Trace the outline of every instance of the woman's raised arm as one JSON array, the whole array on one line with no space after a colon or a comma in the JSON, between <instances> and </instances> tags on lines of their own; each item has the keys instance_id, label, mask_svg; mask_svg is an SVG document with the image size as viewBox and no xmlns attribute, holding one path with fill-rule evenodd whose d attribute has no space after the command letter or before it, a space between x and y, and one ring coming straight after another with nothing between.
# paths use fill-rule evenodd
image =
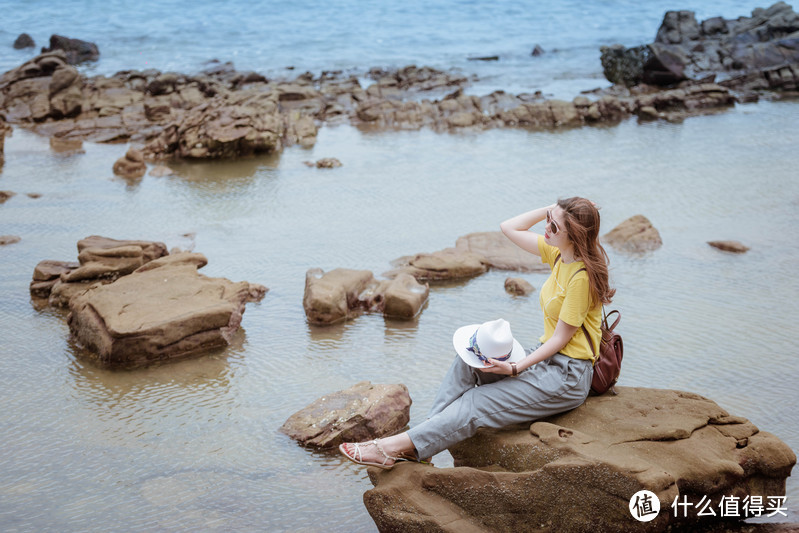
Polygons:
<instances>
[{"instance_id":1,"label":"woman's raised arm","mask_svg":"<svg viewBox=\"0 0 799 533\"><path fill-rule=\"evenodd\" d=\"M538 233L527 231L533 226L546 218L547 211L554 208L555 204L540 208L515 216L505 221L500 224L501 231L515 244L525 250L537 256L541 256L538 246Z\"/></svg>"}]
</instances>

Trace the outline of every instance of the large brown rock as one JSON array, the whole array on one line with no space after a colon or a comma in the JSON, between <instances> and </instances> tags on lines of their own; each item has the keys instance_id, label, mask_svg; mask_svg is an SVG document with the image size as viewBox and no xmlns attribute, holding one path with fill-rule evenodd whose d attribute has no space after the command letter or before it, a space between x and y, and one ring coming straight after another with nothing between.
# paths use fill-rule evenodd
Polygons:
<instances>
[{"instance_id":1,"label":"large brown rock","mask_svg":"<svg viewBox=\"0 0 799 533\"><path fill-rule=\"evenodd\" d=\"M289 417L280 429L283 433L305 445L309 445L321 448L333 448L344 442L360 442L395 434L404 428L408 423L411 400L406 386L401 384L391 385L372 384L365 380L345 390L326 395Z\"/></svg>"},{"instance_id":2,"label":"large brown rock","mask_svg":"<svg viewBox=\"0 0 799 533\"><path fill-rule=\"evenodd\" d=\"M660 514L646 525L646 531L662 531L699 520L696 508L688 512L688 518L675 517L670 505L678 496L696 506L705 496L718 513L722 497L762 496L764 504L769 496L785 495L785 481L797 459L793 451L774 435L760 431L746 419L732 416L713 402L696 394L667 390L619 387L619 395L590 396L585 404L569 412L532 423L498 430L479 430L477 435L450 449L457 466L450 469L437 469L414 463L401 463L390 471L368 470L375 488L365 493L363 501L380 531L554 531L577 532L612 531L642 531L642 524L633 519L628 507L631 497L642 488L653 492L660 501Z\"/></svg>"},{"instance_id":3,"label":"large brown rock","mask_svg":"<svg viewBox=\"0 0 799 533\"><path fill-rule=\"evenodd\" d=\"M492 232L476 232L458 238L456 242L456 249L470 252L480 255L488 266L495 269L525 272L549 272L549 266L541 262L539 257L523 250L513 243L500 231Z\"/></svg>"},{"instance_id":4,"label":"large brown rock","mask_svg":"<svg viewBox=\"0 0 799 533\"><path fill-rule=\"evenodd\" d=\"M282 150L285 125L277 100L277 94L254 91L244 91L229 97L219 95L189 110L176 121L167 127L159 137L145 147L145 152L153 157L173 156L194 159L210 159L231 158L261 153L268 153Z\"/></svg>"},{"instance_id":5,"label":"large brown rock","mask_svg":"<svg viewBox=\"0 0 799 533\"><path fill-rule=\"evenodd\" d=\"M308 321L313 324L322 325L331 324L357 315L362 307L361 294L368 288L375 283L372 272L365 270L355 270L339 268L325 273L319 268L307 270L303 304Z\"/></svg>"},{"instance_id":6,"label":"large brown rock","mask_svg":"<svg viewBox=\"0 0 799 533\"><path fill-rule=\"evenodd\" d=\"M210 278L199 274L193 264L173 264L124 276L109 285L95 285L84 293L72 297L69 303L70 312L68 322L72 335L91 352L90 359L104 366L119 367L136 367L160 361L181 359L199 354L210 348L226 345L239 327L246 302L251 301L250 286L247 282L235 283L223 278Z\"/></svg>"},{"instance_id":7,"label":"large brown rock","mask_svg":"<svg viewBox=\"0 0 799 533\"><path fill-rule=\"evenodd\" d=\"M658 231L654 228L649 220L644 215L636 215L624 221L608 233L603 236L603 240L617 250L636 253L656 250L662 246L662 240Z\"/></svg>"}]
</instances>

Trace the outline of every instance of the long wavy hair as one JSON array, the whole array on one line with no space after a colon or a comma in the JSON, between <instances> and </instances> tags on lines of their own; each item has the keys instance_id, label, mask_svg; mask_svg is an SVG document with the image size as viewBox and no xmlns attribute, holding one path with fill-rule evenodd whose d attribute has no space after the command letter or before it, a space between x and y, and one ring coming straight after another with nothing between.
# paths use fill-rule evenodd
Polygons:
<instances>
[{"instance_id":1,"label":"long wavy hair","mask_svg":"<svg viewBox=\"0 0 799 533\"><path fill-rule=\"evenodd\" d=\"M594 308L598 304L609 304L617 291L609 286L608 264L609 260L606 252L599 241L600 216L598 210L589 200L579 197L572 197L564 199L559 199L557 203L565 212L564 223L567 234L574 247L575 256L584 262L590 285L590 307Z\"/></svg>"}]
</instances>

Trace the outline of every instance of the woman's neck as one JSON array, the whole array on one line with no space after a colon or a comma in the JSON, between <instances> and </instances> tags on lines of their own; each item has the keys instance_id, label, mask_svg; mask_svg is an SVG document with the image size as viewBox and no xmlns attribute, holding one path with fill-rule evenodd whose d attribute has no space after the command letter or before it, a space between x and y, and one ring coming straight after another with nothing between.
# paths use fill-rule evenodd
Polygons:
<instances>
[{"instance_id":1,"label":"woman's neck","mask_svg":"<svg viewBox=\"0 0 799 533\"><path fill-rule=\"evenodd\" d=\"M561 257L561 261L565 264L573 263L576 259L574 253L573 245L568 247L560 248L559 249Z\"/></svg>"}]
</instances>

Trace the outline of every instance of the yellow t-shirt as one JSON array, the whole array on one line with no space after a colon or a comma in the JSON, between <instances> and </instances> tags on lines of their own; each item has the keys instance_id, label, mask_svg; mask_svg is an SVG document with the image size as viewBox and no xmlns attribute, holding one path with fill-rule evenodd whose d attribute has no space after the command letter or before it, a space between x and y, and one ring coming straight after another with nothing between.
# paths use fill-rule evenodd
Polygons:
<instances>
[{"instance_id":1,"label":"yellow t-shirt","mask_svg":"<svg viewBox=\"0 0 799 533\"><path fill-rule=\"evenodd\" d=\"M541 288L539 299L544 315L545 333L539 338L542 343L551 338L554 333L558 320L562 320L568 324L578 328L573 336L559 352L577 359L593 360L594 355L583 331L581 325L585 324L595 346L598 350L601 334L601 304L590 310L590 287L587 272L583 271L575 274L579 270L586 267L581 260L564 265L562 258L555 261L559 254L558 248L547 244L543 236L538 236L538 245L542 262L550 265L552 273Z\"/></svg>"}]
</instances>

